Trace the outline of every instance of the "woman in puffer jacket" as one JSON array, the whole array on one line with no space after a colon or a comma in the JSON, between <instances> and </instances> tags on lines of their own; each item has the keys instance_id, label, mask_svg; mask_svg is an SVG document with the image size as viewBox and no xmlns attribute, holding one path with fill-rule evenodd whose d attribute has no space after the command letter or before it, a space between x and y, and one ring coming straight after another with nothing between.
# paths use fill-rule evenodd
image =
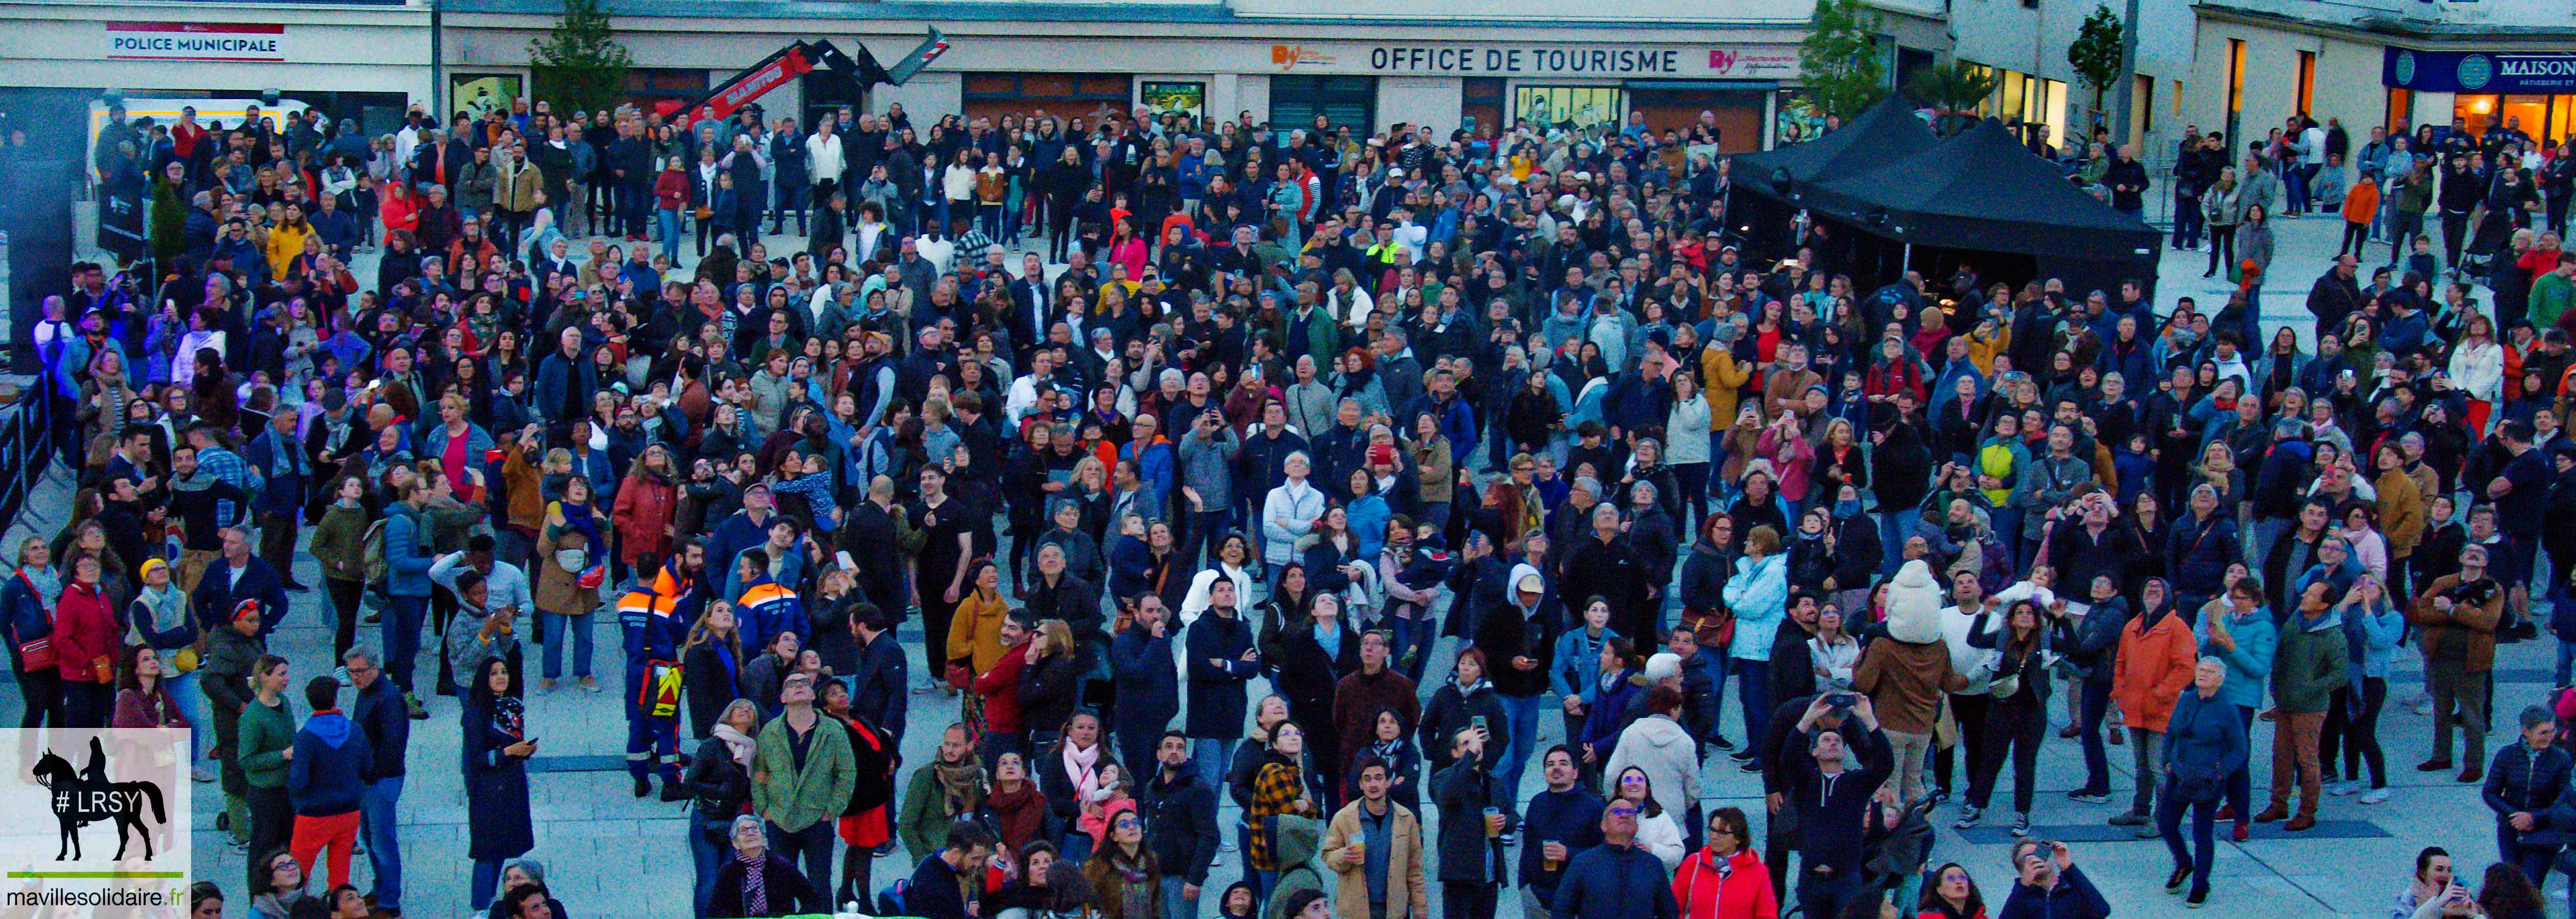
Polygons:
<instances>
[{"instance_id":1,"label":"woman in puffer jacket","mask_svg":"<svg viewBox=\"0 0 2576 919\"><path fill-rule=\"evenodd\" d=\"M1673 875L1673 893L1679 905L1679 919L1778 919L1778 896L1769 872L1752 847L1746 815L1739 808L1719 808L1710 814L1705 845L1687 855Z\"/></svg>"}]
</instances>

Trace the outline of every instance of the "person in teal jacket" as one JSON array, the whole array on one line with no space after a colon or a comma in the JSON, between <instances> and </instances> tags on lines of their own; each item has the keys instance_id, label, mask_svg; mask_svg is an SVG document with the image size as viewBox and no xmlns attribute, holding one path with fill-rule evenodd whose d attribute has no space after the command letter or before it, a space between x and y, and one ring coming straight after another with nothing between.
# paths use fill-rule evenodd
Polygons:
<instances>
[{"instance_id":1,"label":"person in teal jacket","mask_svg":"<svg viewBox=\"0 0 2576 919\"><path fill-rule=\"evenodd\" d=\"M2219 659L2227 669L2226 679L2216 698L2235 707L2242 725L2249 726L2263 701L2277 647L2277 630L2263 604L2263 589L2259 577L2248 574L2229 587L2223 614L2207 617L2197 630L2201 655ZM2237 841L2243 841L2250 826L2250 772L2242 762L2227 777L2228 804L2239 818L2234 831Z\"/></svg>"},{"instance_id":2,"label":"person in teal jacket","mask_svg":"<svg viewBox=\"0 0 2576 919\"><path fill-rule=\"evenodd\" d=\"M1763 737L1770 708L1781 700L1770 699L1769 681L1771 650L1778 628L1786 616L1788 593L1786 556L1780 552L1779 535L1767 525L1754 526L1743 541L1744 555L1736 561L1736 571L1723 588L1723 600L1736 617L1736 630L1729 647L1730 670L1739 676L1739 691L1743 706L1746 736ZM1750 743L1736 755L1741 762L1759 763L1765 752Z\"/></svg>"}]
</instances>

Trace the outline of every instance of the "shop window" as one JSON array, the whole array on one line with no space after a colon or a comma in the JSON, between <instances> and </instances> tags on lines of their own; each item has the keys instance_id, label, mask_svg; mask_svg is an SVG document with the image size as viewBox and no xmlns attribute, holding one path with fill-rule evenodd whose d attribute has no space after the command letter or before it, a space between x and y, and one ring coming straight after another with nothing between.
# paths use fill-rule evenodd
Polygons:
<instances>
[{"instance_id":1,"label":"shop window","mask_svg":"<svg viewBox=\"0 0 2576 919\"><path fill-rule=\"evenodd\" d=\"M1131 76L1122 74L976 73L967 73L961 79L961 93L965 116L998 120L1003 115L1030 115L1042 111L1061 117L1093 117L1105 113L1125 111L1130 103Z\"/></svg>"},{"instance_id":2,"label":"shop window","mask_svg":"<svg viewBox=\"0 0 2576 919\"><path fill-rule=\"evenodd\" d=\"M1596 129L1603 134L1615 134L1620 130L1625 90L1615 87L1522 86L1515 89L1513 118L1516 122L1524 120L1541 127L1573 130Z\"/></svg>"},{"instance_id":3,"label":"shop window","mask_svg":"<svg viewBox=\"0 0 2576 919\"><path fill-rule=\"evenodd\" d=\"M1468 127L1473 135L1498 137L1506 126L1503 122L1505 82L1502 78L1488 77L1469 77L1462 80L1462 98L1461 103L1462 127ZM1472 120L1472 128L1463 122Z\"/></svg>"},{"instance_id":4,"label":"shop window","mask_svg":"<svg viewBox=\"0 0 2576 919\"><path fill-rule=\"evenodd\" d=\"M701 69L663 68L630 68L625 75L623 94L627 102L655 110L672 108L702 97L709 87L708 71Z\"/></svg>"},{"instance_id":5,"label":"shop window","mask_svg":"<svg viewBox=\"0 0 2576 919\"><path fill-rule=\"evenodd\" d=\"M1270 124L1276 130L1312 129L1316 117L1323 117L1329 127L1351 127L1356 134L1373 133L1377 83L1375 76L1278 75L1271 78Z\"/></svg>"}]
</instances>

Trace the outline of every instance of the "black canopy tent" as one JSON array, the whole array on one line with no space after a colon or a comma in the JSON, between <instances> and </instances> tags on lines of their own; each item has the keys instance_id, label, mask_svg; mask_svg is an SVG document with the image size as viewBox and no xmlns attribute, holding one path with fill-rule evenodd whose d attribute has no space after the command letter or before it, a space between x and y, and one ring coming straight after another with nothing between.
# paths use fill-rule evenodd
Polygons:
<instances>
[{"instance_id":1,"label":"black canopy tent","mask_svg":"<svg viewBox=\"0 0 2576 919\"><path fill-rule=\"evenodd\" d=\"M1730 168L1730 188L1750 194L1730 194L1728 220L1748 256L1782 257L1790 254L1793 218L1798 210L1808 207L1806 191L1814 181L1863 173L1933 147L1937 140L1908 102L1892 94L1839 129L1813 140L1761 152L1734 156Z\"/></svg>"},{"instance_id":2,"label":"black canopy tent","mask_svg":"<svg viewBox=\"0 0 2576 919\"><path fill-rule=\"evenodd\" d=\"M2137 278L2152 291L2162 233L2072 186L2059 168L2034 156L1997 121L1987 120L1921 151L1870 170L1812 183L1800 188L1800 204L1817 215L1906 248L1911 254L1899 256L1901 266L1971 264L1993 279L2008 280L2024 265L2037 277L2062 279L2070 290L2109 289L2121 279ZM1894 273L1853 271L1856 278L1866 272L1888 281Z\"/></svg>"}]
</instances>

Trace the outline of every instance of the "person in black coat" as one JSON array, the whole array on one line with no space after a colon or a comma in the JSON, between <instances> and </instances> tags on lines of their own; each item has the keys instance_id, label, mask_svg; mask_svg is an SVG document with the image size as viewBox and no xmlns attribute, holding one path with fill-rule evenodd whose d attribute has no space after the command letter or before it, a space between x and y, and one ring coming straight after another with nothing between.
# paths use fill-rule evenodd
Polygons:
<instances>
[{"instance_id":1,"label":"person in black coat","mask_svg":"<svg viewBox=\"0 0 2576 919\"><path fill-rule=\"evenodd\" d=\"M778 917L826 911L831 907L789 861L769 851L761 818L744 814L733 821L730 836L736 854L719 869L708 905L708 915L726 917Z\"/></svg>"},{"instance_id":2,"label":"person in black coat","mask_svg":"<svg viewBox=\"0 0 2576 919\"><path fill-rule=\"evenodd\" d=\"M744 659L738 631L729 608L708 611L692 629L682 650L683 684L689 710L693 738L710 737L719 716L732 701L744 697L739 677Z\"/></svg>"},{"instance_id":3,"label":"person in black coat","mask_svg":"<svg viewBox=\"0 0 2576 919\"><path fill-rule=\"evenodd\" d=\"M1503 814L1505 832L1511 831L1509 796L1485 765L1503 743L1462 727L1445 739L1424 735L1425 747L1438 750L1451 765L1433 772L1429 791L1442 817L1434 846L1445 898L1452 904L1466 903L1466 910L1452 908L1451 915L1494 916L1496 891L1509 883L1502 866L1507 863L1502 834L1488 831L1486 812L1495 811Z\"/></svg>"},{"instance_id":4,"label":"person in black coat","mask_svg":"<svg viewBox=\"0 0 2576 919\"><path fill-rule=\"evenodd\" d=\"M1112 639L1109 653L1113 677L1119 688L1112 714L1112 726L1122 761L1140 765L1153 761L1162 735L1180 710L1179 673L1175 664L1169 614L1159 596L1148 593L1138 597L1133 625Z\"/></svg>"},{"instance_id":5,"label":"person in black coat","mask_svg":"<svg viewBox=\"0 0 2576 919\"><path fill-rule=\"evenodd\" d=\"M857 636L861 642L857 665L851 679L852 709L860 716L897 739L904 734L908 711L907 665L904 650L894 635L892 618L872 604L860 603L851 609Z\"/></svg>"},{"instance_id":6,"label":"person in black coat","mask_svg":"<svg viewBox=\"0 0 2576 919\"><path fill-rule=\"evenodd\" d=\"M688 814L690 847L696 866L695 904L698 916L709 915L705 908L729 844L730 823L747 809L751 795L751 777L748 767L759 725L759 708L747 699L737 699L724 707L724 714L718 719L726 733L708 738L699 745L682 780L694 802Z\"/></svg>"},{"instance_id":7,"label":"person in black coat","mask_svg":"<svg viewBox=\"0 0 2576 919\"><path fill-rule=\"evenodd\" d=\"M1270 666L1275 689L1287 700L1291 720L1299 724L1329 724L1338 680L1359 669L1359 633L1341 615L1339 594L1311 594L1306 615L1291 619L1285 610L1280 612L1281 625L1272 641L1264 647L1263 660ZM1338 740L1328 731L1308 735L1308 747L1328 762L1337 758ZM1303 565L1293 562L1284 568L1280 581L1293 584L1303 580Z\"/></svg>"},{"instance_id":8,"label":"person in black coat","mask_svg":"<svg viewBox=\"0 0 2576 919\"><path fill-rule=\"evenodd\" d=\"M1601 597L1609 602L1612 613L1611 628L1624 636L1653 633L1652 623L1657 611L1647 598L1648 573L1622 529L1618 510L1605 502L1595 506L1590 516L1590 529L1577 536L1565 559L1561 597Z\"/></svg>"},{"instance_id":9,"label":"person in black coat","mask_svg":"<svg viewBox=\"0 0 2576 919\"><path fill-rule=\"evenodd\" d=\"M1016 692L1024 724L1030 732L1030 746L1039 750L1051 744L1079 704L1082 677L1090 671L1095 660L1088 647L1076 643L1058 619L1041 622L1035 637L1030 639L1028 656Z\"/></svg>"},{"instance_id":10,"label":"person in black coat","mask_svg":"<svg viewBox=\"0 0 2576 919\"><path fill-rule=\"evenodd\" d=\"M463 782L469 807L469 855L474 862L471 903L487 903L494 899L503 863L534 849L526 761L537 753L537 739L528 735L523 701L509 694L516 677L505 658L492 658L478 667L461 710Z\"/></svg>"},{"instance_id":11,"label":"person in black coat","mask_svg":"<svg viewBox=\"0 0 2576 919\"><path fill-rule=\"evenodd\" d=\"M1259 670L1260 658L1254 648L1253 632L1237 610L1234 582L1222 577L1214 579L1208 589L1212 606L1187 626L1184 654L1190 700L1183 732L1194 741L1194 757L1205 774L1221 774L1226 760L1226 745L1241 737L1248 704L1247 683Z\"/></svg>"},{"instance_id":12,"label":"person in black coat","mask_svg":"<svg viewBox=\"0 0 2576 919\"><path fill-rule=\"evenodd\" d=\"M1190 741L1179 731L1162 731L1154 742L1155 767L1151 778L1137 789L1137 806L1158 864L1166 866L1183 881L1183 899L1193 898L1204 884L1221 842L1216 820L1218 804L1214 785L1190 763ZM1200 914L1194 906L1190 911L1194 915Z\"/></svg>"}]
</instances>

